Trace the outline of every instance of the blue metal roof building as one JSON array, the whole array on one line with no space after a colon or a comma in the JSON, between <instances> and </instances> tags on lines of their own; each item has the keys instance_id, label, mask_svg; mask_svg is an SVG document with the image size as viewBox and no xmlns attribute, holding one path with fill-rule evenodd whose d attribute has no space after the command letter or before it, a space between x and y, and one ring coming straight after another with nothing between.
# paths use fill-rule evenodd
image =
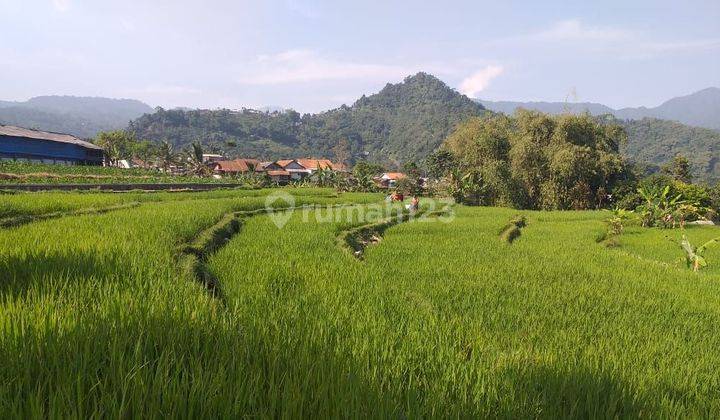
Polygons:
<instances>
[{"instance_id":1,"label":"blue metal roof building","mask_svg":"<svg viewBox=\"0 0 720 420\"><path fill-rule=\"evenodd\" d=\"M91 165L102 165L104 160L103 149L96 145L79 139L71 135L33 130L12 126L0 125L0 160L19 160L39 163L62 164L72 165L76 164Z\"/></svg>"}]
</instances>

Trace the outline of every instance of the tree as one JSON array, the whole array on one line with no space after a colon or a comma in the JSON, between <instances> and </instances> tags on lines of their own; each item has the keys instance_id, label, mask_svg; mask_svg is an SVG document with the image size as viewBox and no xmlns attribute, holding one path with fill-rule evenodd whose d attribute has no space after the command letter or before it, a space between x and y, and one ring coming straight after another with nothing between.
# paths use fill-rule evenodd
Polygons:
<instances>
[{"instance_id":1,"label":"tree","mask_svg":"<svg viewBox=\"0 0 720 420\"><path fill-rule=\"evenodd\" d=\"M367 192L373 192L377 190L377 186L374 180L372 175L366 174L354 174L353 177L354 181L354 185L358 191Z\"/></svg>"},{"instance_id":2,"label":"tree","mask_svg":"<svg viewBox=\"0 0 720 420\"><path fill-rule=\"evenodd\" d=\"M350 144L346 138L341 138L338 142L332 149L332 151L335 157L336 162L341 165L345 166L349 161L351 157Z\"/></svg>"},{"instance_id":3,"label":"tree","mask_svg":"<svg viewBox=\"0 0 720 420\"><path fill-rule=\"evenodd\" d=\"M402 171L410 178L418 178L421 176L421 172L419 166L414 162L405 162L402 166Z\"/></svg>"},{"instance_id":4,"label":"tree","mask_svg":"<svg viewBox=\"0 0 720 420\"><path fill-rule=\"evenodd\" d=\"M691 183L693 178L691 169L691 165L688 159L682 155L676 155L668 165L663 166L662 172L670 176L676 180L686 183Z\"/></svg>"},{"instance_id":5,"label":"tree","mask_svg":"<svg viewBox=\"0 0 720 420\"><path fill-rule=\"evenodd\" d=\"M164 172L168 172L171 166L178 164L178 157L173 148L172 144L168 140L163 140L157 149L157 157L159 165L163 170Z\"/></svg>"},{"instance_id":6,"label":"tree","mask_svg":"<svg viewBox=\"0 0 720 420\"><path fill-rule=\"evenodd\" d=\"M373 177L378 176L385 172L385 168L381 165L372 163L362 160L355 165L353 169L353 175L356 177Z\"/></svg>"},{"instance_id":7,"label":"tree","mask_svg":"<svg viewBox=\"0 0 720 420\"><path fill-rule=\"evenodd\" d=\"M447 150L439 150L429 154L425 161L425 165L427 168L428 175L433 178L439 179L447 175L450 171L456 167L456 160L454 154Z\"/></svg>"},{"instance_id":8,"label":"tree","mask_svg":"<svg viewBox=\"0 0 720 420\"><path fill-rule=\"evenodd\" d=\"M402 165L402 169L406 176L407 177L402 178L397 181L396 188L409 194L416 195L422 193L422 187L421 172L418 166L415 162L407 162Z\"/></svg>"},{"instance_id":9,"label":"tree","mask_svg":"<svg viewBox=\"0 0 720 420\"><path fill-rule=\"evenodd\" d=\"M95 144L96 144L104 149L105 156L111 166L115 166L120 160L132 157L133 148L137 143L137 139L135 135L121 130L102 132L98 134L95 140Z\"/></svg>"},{"instance_id":10,"label":"tree","mask_svg":"<svg viewBox=\"0 0 720 420\"><path fill-rule=\"evenodd\" d=\"M458 168L463 175L475 171L482 180L483 203L533 209L585 209L608 205L608 194L616 183L625 177L625 165L619 153L619 146L625 139L624 131L616 125L601 124L589 115L572 115L550 116L537 112L521 111L514 117L496 115L485 118L473 118L459 125L445 141L443 148L453 153L457 159Z\"/></svg>"},{"instance_id":11,"label":"tree","mask_svg":"<svg viewBox=\"0 0 720 420\"><path fill-rule=\"evenodd\" d=\"M156 155L156 145L146 140L138 141L130 144L130 151L132 156L141 160L146 167L152 157Z\"/></svg>"},{"instance_id":12,"label":"tree","mask_svg":"<svg viewBox=\"0 0 720 420\"><path fill-rule=\"evenodd\" d=\"M323 187L332 186L335 181L336 176L336 172L331 169L333 168L322 168L318 165L312 178L316 186Z\"/></svg>"},{"instance_id":13,"label":"tree","mask_svg":"<svg viewBox=\"0 0 720 420\"><path fill-rule=\"evenodd\" d=\"M720 242L720 238L714 238L706 242L702 245L698 247L692 245L687 238L685 234L683 234L682 239L678 244L684 252L687 267L690 268L697 273L701 267L707 267L707 262L703 255L706 249Z\"/></svg>"},{"instance_id":14,"label":"tree","mask_svg":"<svg viewBox=\"0 0 720 420\"><path fill-rule=\"evenodd\" d=\"M522 207L521 203L516 202L516 195L515 181L511 175L509 159L509 154L513 132L513 120L503 115L495 115L488 118L473 118L458 126L445 142L443 147L458 157L458 167L463 174L474 172L483 180L485 203L491 205L506 205Z\"/></svg>"},{"instance_id":15,"label":"tree","mask_svg":"<svg viewBox=\"0 0 720 420\"><path fill-rule=\"evenodd\" d=\"M189 168L192 173L196 175L202 176L206 176L210 174L210 169L203 160L203 156L204 152L202 146L199 142L193 142L190 149L187 152L187 160Z\"/></svg>"}]
</instances>

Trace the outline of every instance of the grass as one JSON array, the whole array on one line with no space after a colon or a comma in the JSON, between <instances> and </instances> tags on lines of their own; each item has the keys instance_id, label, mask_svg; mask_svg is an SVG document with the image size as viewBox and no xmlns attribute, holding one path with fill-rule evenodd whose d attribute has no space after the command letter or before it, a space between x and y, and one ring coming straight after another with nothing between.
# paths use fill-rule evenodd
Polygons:
<instances>
[{"instance_id":1,"label":"grass","mask_svg":"<svg viewBox=\"0 0 720 420\"><path fill-rule=\"evenodd\" d=\"M517 212L506 209L457 207L452 222L410 222L389 227L378 244L365 248L361 261L338 244L338 237L366 223L357 216L364 205L336 209L343 217L327 218L327 210L295 211L281 230L264 213L246 218L226 244L203 256L224 297L218 300L178 264L178 250L201 239L229 212L254 210L264 206L264 193L233 191L234 196L196 196L192 199L146 201L137 207L104 214L61 217L0 231L0 269L5 274L0 287L0 412L6 417L475 417L716 417L720 412L720 382L717 326L720 319L720 249L708 250L709 267L698 275L673 262L683 255L664 235L678 231L626 228L619 248L609 249L595 242L596 234L606 229L604 212L523 212L528 223L511 247L498 240L498 232ZM373 203L379 195L350 194L332 198L320 190L297 199L297 204ZM696 227L687 231L690 241L718 236L716 227Z\"/></svg>"},{"instance_id":2,"label":"grass","mask_svg":"<svg viewBox=\"0 0 720 420\"><path fill-rule=\"evenodd\" d=\"M276 190L272 189L248 190L224 189L210 191L192 192L136 192L112 193L88 192L56 192L0 194L0 220L20 216L34 216L52 213L95 209L137 202L163 202L202 199L220 199L242 197L254 197L265 196ZM296 196L336 196L334 190L327 188L300 188L291 190L292 194Z\"/></svg>"},{"instance_id":3,"label":"grass","mask_svg":"<svg viewBox=\"0 0 720 420\"><path fill-rule=\"evenodd\" d=\"M240 183L239 178L227 177L218 180L211 177L201 177L190 175L171 175L150 169L134 168L126 169L91 165L87 166L81 165L59 165L21 162L3 161L0 164L0 185L5 184L107 184L165 183Z\"/></svg>"},{"instance_id":4,"label":"grass","mask_svg":"<svg viewBox=\"0 0 720 420\"><path fill-rule=\"evenodd\" d=\"M643 228L635 226L626 227L620 239L623 251L640 259L654 261L658 264L664 264L670 267L686 270L686 265L683 252L678 244L681 240L683 231L694 246L701 245L709 240L720 236L720 229L689 225L684 230L678 229ZM708 249L706 253L709 265L701 270L707 275L712 274L720 275L720 246Z\"/></svg>"}]
</instances>

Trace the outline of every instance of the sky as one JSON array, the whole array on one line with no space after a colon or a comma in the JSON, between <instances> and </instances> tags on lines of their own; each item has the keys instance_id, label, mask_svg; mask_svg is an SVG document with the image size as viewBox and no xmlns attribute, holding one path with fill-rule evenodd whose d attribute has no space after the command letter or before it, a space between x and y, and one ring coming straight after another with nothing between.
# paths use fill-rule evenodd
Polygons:
<instances>
[{"instance_id":1,"label":"sky","mask_svg":"<svg viewBox=\"0 0 720 420\"><path fill-rule=\"evenodd\" d=\"M417 1L203 0L0 0L0 100L25 100L34 96L52 94L140 99L152 106L206 108L279 107L314 113L354 102L360 95L378 92L386 83L396 83L420 71L431 73L469 97L493 100L591 101L617 108L629 106L655 106L670 98L720 84L720 1L611 0L599 1Z\"/></svg>"}]
</instances>

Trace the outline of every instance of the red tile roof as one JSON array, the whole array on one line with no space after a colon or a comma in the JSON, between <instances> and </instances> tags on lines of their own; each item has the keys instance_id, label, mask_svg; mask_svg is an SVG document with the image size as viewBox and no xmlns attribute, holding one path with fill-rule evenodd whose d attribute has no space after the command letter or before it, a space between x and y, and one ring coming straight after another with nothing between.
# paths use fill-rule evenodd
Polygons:
<instances>
[{"instance_id":1,"label":"red tile roof","mask_svg":"<svg viewBox=\"0 0 720 420\"><path fill-rule=\"evenodd\" d=\"M397 180L402 179L407 177L404 173L396 172L391 172L389 173L384 173L382 177L391 180Z\"/></svg>"},{"instance_id":2,"label":"red tile roof","mask_svg":"<svg viewBox=\"0 0 720 420\"><path fill-rule=\"evenodd\" d=\"M282 159L284 160L279 160L275 162L273 163L275 163L281 167L284 167L294 161L294 159Z\"/></svg>"},{"instance_id":3,"label":"red tile roof","mask_svg":"<svg viewBox=\"0 0 720 420\"><path fill-rule=\"evenodd\" d=\"M306 158L304 159L296 159L298 163L307 169L313 170L320 169L333 169L333 164L330 160L326 159L316 159Z\"/></svg>"},{"instance_id":4,"label":"red tile roof","mask_svg":"<svg viewBox=\"0 0 720 420\"><path fill-rule=\"evenodd\" d=\"M219 161L213 162L213 167L215 171L229 173L236 173L249 172L251 171L250 167L253 166L255 171L261 171L262 169L258 160L254 159L235 159L237 160L223 161Z\"/></svg>"},{"instance_id":5,"label":"red tile roof","mask_svg":"<svg viewBox=\"0 0 720 420\"><path fill-rule=\"evenodd\" d=\"M266 173L270 176L290 176L290 172L283 170L271 170Z\"/></svg>"},{"instance_id":6,"label":"red tile roof","mask_svg":"<svg viewBox=\"0 0 720 420\"><path fill-rule=\"evenodd\" d=\"M296 162L302 166L306 169L310 170L325 169L331 169L337 171L343 171L347 169L343 165L338 163L334 163L328 159L300 158L298 159L284 159L273 162L277 165L284 168L293 162Z\"/></svg>"}]
</instances>

